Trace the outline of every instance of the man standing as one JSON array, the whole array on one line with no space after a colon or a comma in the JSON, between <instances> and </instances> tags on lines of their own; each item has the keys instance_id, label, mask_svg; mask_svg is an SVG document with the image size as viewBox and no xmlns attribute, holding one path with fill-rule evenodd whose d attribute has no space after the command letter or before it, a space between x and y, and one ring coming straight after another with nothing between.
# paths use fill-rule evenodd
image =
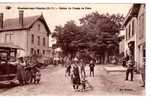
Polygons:
<instances>
[{"instance_id":1,"label":"man standing","mask_svg":"<svg viewBox=\"0 0 151 100\"><path fill-rule=\"evenodd\" d=\"M143 60L142 64L140 68L141 76L142 77L143 85L140 87L145 87L145 58L143 58Z\"/></svg>"},{"instance_id":2,"label":"man standing","mask_svg":"<svg viewBox=\"0 0 151 100\"><path fill-rule=\"evenodd\" d=\"M95 66L94 61L91 60L89 65L90 69L90 77L92 73L93 77L94 77L94 68Z\"/></svg>"},{"instance_id":3,"label":"man standing","mask_svg":"<svg viewBox=\"0 0 151 100\"><path fill-rule=\"evenodd\" d=\"M131 75L131 81L133 81L133 76L134 64L134 60L132 55L131 54L128 56L129 58L127 62L127 66L126 75L126 79L127 81L130 73Z\"/></svg>"},{"instance_id":4,"label":"man standing","mask_svg":"<svg viewBox=\"0 0 151 100\"><path fill-rule=\"evenodd\" d=\"M71 60L68 56L65 62L66 71L65 75L66 77L66 73L69 77L70 76L71 64Z\"/></svg>"},{"instance_id":5,"label":"man standing","mask_svg":"<svg viewBox=\"0 0 151 100\"><path fill-rule=\"evenodd\" d=\"M81 76L86 77L85 67L86 65L83 59L80 59L80 66L79 64L80 68L80 72Z\"/></svg>"}]
</instances>

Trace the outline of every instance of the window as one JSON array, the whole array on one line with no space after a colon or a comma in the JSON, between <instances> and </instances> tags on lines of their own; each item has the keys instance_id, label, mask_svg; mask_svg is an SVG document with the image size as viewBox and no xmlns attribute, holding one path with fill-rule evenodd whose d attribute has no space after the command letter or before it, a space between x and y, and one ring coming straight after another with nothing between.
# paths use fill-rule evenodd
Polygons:
<instances>
[{"instance_id":1,"label":"window","mask_svg":"<svg viewBox=\"0 0 151 100\"><path fill-rule=\"evenodd\" d=\"M129 31L129 26L125 29L127 29L126 34L126 40L128 40L130 36L129 37L129 33L130 29Z\"/></svg>"},{"instance_id":2,"label":"window","mask_svg":"<svg viewBox=\"0 0 151 100\"><path fill-rule=\"evenodd\" d=\"M45 43L45 38L43 38L43 46L47 45Z\"/></svg>"},{"instance_id":3,"label":"window","mask_svg":"<svg viewBox=\"0 0 151 100\"><path fill-rule=\"evenodd\" d=\"M45 55L45 50L43 50L43 55Z\"/></svg>"},{"instance_id":4,"label":"window","mask_svg":"<svg viewBox=\"0 0 151 100\"><path fill-rule=\"evenodd\" d=\"M128 29L126 27L126 40L128 39L128 35L127 37L128 33Z\"/></svg>"},{"instance_id":5,"label":"window","mask_svg":"<svg viewBox=\"0 0 151 100\"><path fill-rule=\"evenodd\" d=\"M34 43L34 35L32 33L31 41L33 45Z\"/></svg>"},{"instance_id":6,"label":"window","mask_svg":"<svg viewBox=\"0 0 151 100\"><path fill-rule=\"evenodd\" d=\"M13 40L13 35L15 34L10 33L6 33L5 36L5 42L12 42Z\"/></svg>"},{"instance_id":7,"label":"window","mask_svg":"<svg viewBox=\"0 0 151 100\"><path fill-rule=\"evenodd\" d=\"M132 37L135 33L135 21L133 19L132 24Z\"/></svg>"},{"instance_id":8,"label":"window","mask_svg":"<svg viewBox=\"0 0 151 100\"><path fill-rule=\"evenodd\" d=\"M34 55L37 54L36 50L34 50Z\"/></svg>"},{"instance_id":9,"label":"window","mask_svg":"<svg viewBox=\"0 0 151 100\"><path fill-rule=\"evenodd\" d=\"M40 36L38 36L38 45L40 45Z\"/></svg>"},{"instance_id":10,"label":"window","mask_svg":"<svg viewBox=\"0 0 151 100\"><path fill-rule=\"evenodd\" d=\"M131 37L131 25L129 25L129 28L128 39Z\"/></svg>"},{"instance_id":11,"label":"window","mask_svg":"<svg viewBox=\"0 0 151 100\"><path fill-rule=\"evenodd\" d=\"M38 31L40 31L40 24L38 24Z\"/></svg>"},{"instance_id":12,"label":"window","mask_svg":"<svg viewBox=\"0 0 151 100\"><path fill-rule=\"evenodd\" d=\"M145 25L144 14L142 14L139 18L139 39L143 39L145 35L144 36L145 32Z\"/></svg>"},{"instance_id":13,"label":"window","mask_svg":"<svg viewBox=\"0 0 151 100\"><path fill-rule=\"evenodd\" d=\"M144 47L143 50L143 57L146 57L146 52Z\"/></svg>"},{"instance_id":14,"label":"window","mask_svg":"<svg viewBox=\"0 0 151 100\"><path fill-rule=\"evenodd\" d=\"M40 50L38 48L37 53L38 54L40 54Z\"/></svg>"}]
</instances>

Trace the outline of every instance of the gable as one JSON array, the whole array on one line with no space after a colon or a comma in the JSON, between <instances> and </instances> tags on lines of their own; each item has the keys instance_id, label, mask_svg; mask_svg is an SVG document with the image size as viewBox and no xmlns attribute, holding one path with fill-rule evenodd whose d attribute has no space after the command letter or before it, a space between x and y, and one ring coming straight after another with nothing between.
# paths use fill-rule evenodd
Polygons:
<instances>
[{"instance_id":1,"label":"gable","mask_svg":"<svg viewBox=\"0 0 151 100\"><path fill-rule=\"evenodd\" d=\"M37 20L33 22L29 28L31 29L32 28L38 28L38 25L40 25L40 29L41 33L44 32L42 33L47 33L47 35L48 37L50 33L51 35L51 33L47 24L43 16L41 16L41 17L37 19Z\"/></svg>"},{"instance_id":2,"label":"gable","mask_svg":"<svg viewBox=\"0 0 151 100\"><path fill-rule=\"evenodd\" d=\"M38 20L30 27L30 31L34 32L34 33L47 34L48 32L48 31L45 26L45 24L40 20Z\"/></svg>"}]
</instances>

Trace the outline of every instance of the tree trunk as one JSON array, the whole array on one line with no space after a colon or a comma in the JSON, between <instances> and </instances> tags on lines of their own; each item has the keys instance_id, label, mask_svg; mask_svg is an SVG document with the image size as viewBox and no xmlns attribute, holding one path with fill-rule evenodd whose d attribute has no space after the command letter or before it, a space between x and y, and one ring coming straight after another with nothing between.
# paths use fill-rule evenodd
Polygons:
<instances>
[{"instance_id":1,"label":"tree trunk","mask_svg":"<svg viewBox=\"0 0 151 100\"><path fill-rule=\"evenodd\" d=\"M100 64L102 64L102 56L100 56Z\"/></svg>"},{"instance_id":2,"label":"tree trunk","mask_svg":"<svg viewBox=\"0 0 151 100\"><path fill-rule=\"evenodd\" d=\"M102 57L102 63L105 64L105 53Z\"/></svg>"},{"instance_id":3,"label":"tree trunk","mask_svg":"<svg viewBox=\"0 0 151 100\"><path fill-rule=\"evenodd\" d=\"M109 52L105 51L105 64L109 63L108 62L108 53Z\"/></svg>"}]
</instances>

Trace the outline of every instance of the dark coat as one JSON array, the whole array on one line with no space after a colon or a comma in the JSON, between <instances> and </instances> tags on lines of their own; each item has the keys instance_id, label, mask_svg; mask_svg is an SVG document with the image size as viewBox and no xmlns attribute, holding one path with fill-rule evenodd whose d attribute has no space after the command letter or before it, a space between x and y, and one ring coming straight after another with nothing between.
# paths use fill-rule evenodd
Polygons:
<instances>
[{"instance_id":1,"label":"dark coat","mask_svg":"<svg viewBox=\"0 0 151 100\"><path fill-rule=\"evenodd\" d=\"M72 66L71 79L72 83L76 85L79 85L80 83L80 79L79 68L74 66L76 66L77 65L72 65Z\"/></svg>"},{"instance_id":2,"label":"dark coat","mask_svg":"<svg viewBox=\"0 0 151 100\"><path fill-rule=\"evenodd\" d=\"M24 81L25 79L25 70L23 65L22 64L18 64L17 67L17 79L20 80Z\"/></svg>"},{"instance_id":3,"label":"dark coat","mask_svg":"<svg viewBox=\"0 0 151 100\"><path fill-rule=\"evenodd\" d=\"M89 65L90 69L90 71L94 71L95 64L94 63L90 63Z\"/></svg>"}]
</instances>

